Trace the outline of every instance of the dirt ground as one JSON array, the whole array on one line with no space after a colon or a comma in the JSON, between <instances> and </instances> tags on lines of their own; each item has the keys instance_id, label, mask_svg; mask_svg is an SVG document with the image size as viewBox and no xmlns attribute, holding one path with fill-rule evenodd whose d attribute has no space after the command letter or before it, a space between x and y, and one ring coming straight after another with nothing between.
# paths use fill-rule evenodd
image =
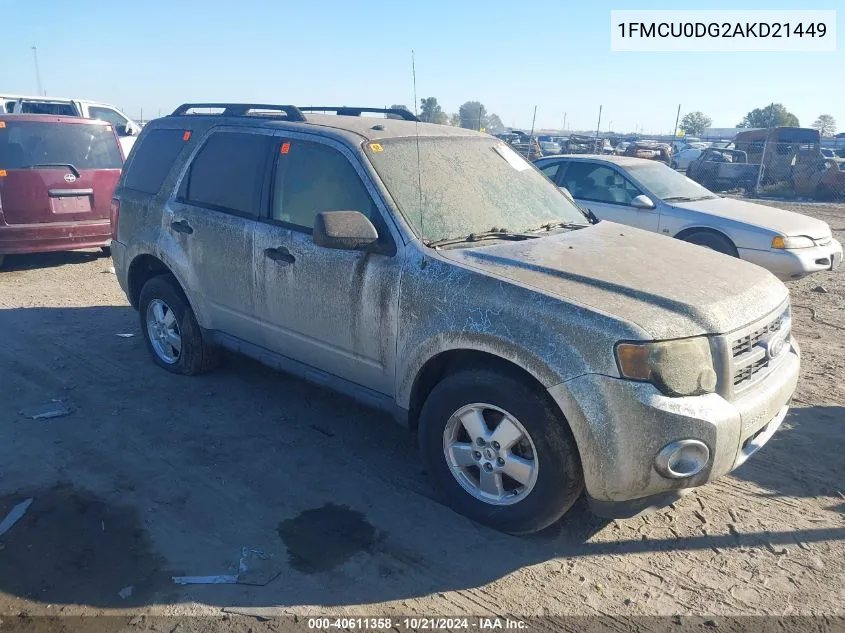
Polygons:
<instances>
[{"instance_id":1,"label":"dirt ground","mask_svg":"<svg viewBox=\"0 0 845 633\"><path fill-rule=\"evenodd\" d=\"M19 624L40 615L120 614L113 622L152 629L141 616L206 615L259 632L264 619L230 620L225 611L269 615L326 613L393 616L476 615L742 615L845 616L845 272L821 273L791 284L795 331L804 352L802 376L791 413L770 444L731 476L690 493L671 508L644 517L609 522L593 517L581 504L563 521L533 538L513 538L482 528L436 502L425 478L412 438L390 420L347 399L233 356L217 372L197 378L177 378L155 367L144 348L137 315L128 305L105 259L92 252L9 257L0 277L0 520L19 502L33 499L22 519L0 538L0 625L14 617ZM827 221L845 243L845 205L804 204L791 207ZM236 575L241 558L248 570L238 576L240 584L178 585L173 575ZM33 421L19 412L56 399L72 410L67 417Z\"/></svg>"}]
</instances>

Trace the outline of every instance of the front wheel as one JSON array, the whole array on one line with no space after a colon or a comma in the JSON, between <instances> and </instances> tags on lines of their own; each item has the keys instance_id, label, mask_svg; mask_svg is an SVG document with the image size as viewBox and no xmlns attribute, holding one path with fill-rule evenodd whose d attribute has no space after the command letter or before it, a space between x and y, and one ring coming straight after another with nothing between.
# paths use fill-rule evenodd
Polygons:
<instances>
[{"instance_id":1,"label":"front wheel","mask_svg":"<svg viewBox=\"0 0 845 633\"><path fill-rule=\"evenodd\" d=\"M527 534L541 530L560 518L575 503L583 488L583 477L577 447L565 420L540 389L519 378L490 370L468 369L449 375L434 387L421 411L419 432L422 457L433 485L448 506L456 511L493 528L513 534Z\"/></svg>"},{"instance_id":2,"label":"front wheel","mask_svg":"<svg viewBox=\"0 0 845 633\"><path fill-rule=\"evenodd\" d=\"M682 237L683 241L701 246L734 257L739 257L738 251L732 241L720 234L708 231L698 231Z\"/></svg>"}]
</instances>

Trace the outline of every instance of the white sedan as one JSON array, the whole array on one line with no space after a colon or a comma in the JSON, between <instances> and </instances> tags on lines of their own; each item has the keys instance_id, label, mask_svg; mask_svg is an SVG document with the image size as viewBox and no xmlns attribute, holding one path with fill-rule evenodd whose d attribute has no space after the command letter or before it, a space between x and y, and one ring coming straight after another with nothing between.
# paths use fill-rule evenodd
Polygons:
<instances>
[{"instance_id":1,"label":"white sedan","mask_svg":"<svg viewBox=\"0 0 845 633\"><path fill-rule=\"evenodd\" d=\"M689 147L673 155L671 161L670 166L674 169L684 171L688 168L689 164L700 156L703 150L695 147Z\"/></svg>"},{"instance_id":2,"label":"white sedan","mask_svg":"<svg viewBox=\"0 0 845 633\"><path fill-rule=\"evenodd\" d=\"M800 278L814 272L837 269L842 263L842 245L834 238L827 223L801 214L732 198L721 197L660 162L629 157L590 155L564 155L536 160L535 165L560 187L567 189L580 206L590 210L599 218L668 235L755 263L769 270L783 280Z\"/></svg>"}]
</instances>

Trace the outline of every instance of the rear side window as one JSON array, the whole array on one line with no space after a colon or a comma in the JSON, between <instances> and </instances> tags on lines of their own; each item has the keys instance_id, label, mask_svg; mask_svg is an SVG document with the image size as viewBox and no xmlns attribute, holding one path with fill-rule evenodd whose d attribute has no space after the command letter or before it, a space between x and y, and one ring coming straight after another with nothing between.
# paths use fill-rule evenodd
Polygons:
<instances>
[{"instance_id":1,"label":"rear side window","mask_svg":"<svg viewBox=\"0 0 845 633\"><path fill-rule=\"evenodd\" d=\"M70 164L79 169L120 169L123 162L117 140L111 126L102 125L49 123L28 121L14 121L10 118L5 120L5 126L0 129L0 169L17 169L59 164Z\"/></svg>"},{"instance_id":2,"label":"rear side window","mask_svg":"<svg viewBox=\"0 0 845 633\"><path fill-rule=\"evenodd\" d=\"M60 103L34 102L27 102L25 101L21 103L21 113L28 114L42 114L51 115L74 116L80 116L76 109L72 104Z\"/></svg>"},{"instance_id":3,"label":"rear side window","mask_svg":"<svg viewBox=\"0 0 845 633\"><path fill-rule=\"evenodd\" d=\"M176 158L185 145L183 130L160 129L149 131L139 144L128 166L123 185L125 188L149 194L157 194L160 189Z\"/></svg>"},{"instance_id":4,"label":"rear side window","mask_svg":"<svg viewBox=\"0 0 845 633\"><path fill-rule=\"evenodd\" d=\"M218 132L211 135L194 158L187 175L182 197L186 202L201 206L255 216L260 215L263 181L267 171L270 137L265 135L230 132Z\"/></svg>"}]
</instances>

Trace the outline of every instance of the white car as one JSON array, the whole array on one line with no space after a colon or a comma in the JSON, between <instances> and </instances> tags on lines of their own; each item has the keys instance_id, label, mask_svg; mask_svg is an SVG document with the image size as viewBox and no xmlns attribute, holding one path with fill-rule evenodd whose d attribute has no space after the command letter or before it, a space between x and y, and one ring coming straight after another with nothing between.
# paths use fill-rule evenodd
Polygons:
<instances>
[{"instance_id":1,"label":"white car","mask_svg":"<svg viewBox=\"0 0 845 633\"><path fill-rule=\"evenodd\" d=\"M129 152L141 130L141 126L123 113L115 106L101 102L57 97L49 97L18 95L6 95L0 94L0 112L11 114L47 114L69 116L76 116L107 121L113 125L118 136L124 155L128 156Z\"/></svg>"},{"instance_id":2,"label":"white car","mask_svg":"<svg viewBox=\"0 0 845 633\"><path fill-rule=\"evenodd\" d=\"M689 147L672 156L670 166L674 169L685 171L691 162L697 159L702 153L703 149Z\"/></svg>"},{"instance_id":3,"label":"white car","mask_svg":"<svg viewBox=\"0 0 845 633\"><path fill-rule=\"evenodd\" d=\"M814 272L837 269L842 263L842 245L834 238L827 223L801 214L732 198L721 197L660 162L627 157L591 155L564 155L536 160L535 165L560 187L566 188L581 206L589 210L599 218L671 236L755 263L767 269L783 280L797 279Z\"/></svg>"}]
</instances>

